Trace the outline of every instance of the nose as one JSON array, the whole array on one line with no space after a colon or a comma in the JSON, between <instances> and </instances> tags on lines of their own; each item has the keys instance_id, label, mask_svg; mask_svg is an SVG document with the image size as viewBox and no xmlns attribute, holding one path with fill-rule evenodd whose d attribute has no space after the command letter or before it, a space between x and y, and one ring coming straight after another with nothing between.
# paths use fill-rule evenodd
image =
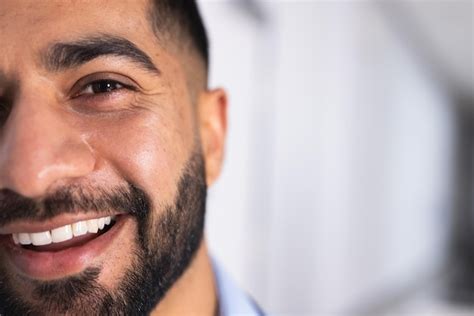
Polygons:
<instances>
[{"instance_id":1,"label":"nose","mask_svg":"<svg viewBox=\"0 0 474 316\"><path fill-rule=\"evenodd\" d=\"M6 124L0 129L0 189L10 189L26 197L37 198L44 195L59 182L83 177L92 171L95 163L92 151L82 135L65 118L66 113L64 109L53 107L46 101L39 98L23 97L15 103Z\"/></svg>"}]
</instances>

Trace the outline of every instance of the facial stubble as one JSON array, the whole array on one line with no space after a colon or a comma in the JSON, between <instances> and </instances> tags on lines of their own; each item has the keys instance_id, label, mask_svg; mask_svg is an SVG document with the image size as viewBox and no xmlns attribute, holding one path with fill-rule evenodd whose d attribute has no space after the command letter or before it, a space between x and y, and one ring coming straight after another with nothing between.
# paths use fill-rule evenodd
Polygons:
<instances>
[{"instance_id":1,"label":"facial stubble","mask_svg":"<svg viewBox=\"0 0 474 316\"><path fill-rule=\"evenodd\" d=\"M78 275L56 281L43 282L39 281L33 282L32 300L24 300L11 284L12 280L6 273L0 271L0 315L40 315L44 314L93 315L147 315L154 309L170 288L179 278L190 264L199 246L203 236L206 194L205 172L202 154L197 150L187 162L178 182L176 197L173 204L165 206L155 205L146 193L133 184L128 184L128 188L115 190L113 196L104 196L94 199L119 209L126 209L136 219L138 230L132 264L123 277L118 288L112 291L99 284L98 279L102 270L110 268L107 265L89 268ZM69 194L63 193L63 200L75 201ZM61 203L60 198L55 201Z\"/></svg>"}]
</instances>

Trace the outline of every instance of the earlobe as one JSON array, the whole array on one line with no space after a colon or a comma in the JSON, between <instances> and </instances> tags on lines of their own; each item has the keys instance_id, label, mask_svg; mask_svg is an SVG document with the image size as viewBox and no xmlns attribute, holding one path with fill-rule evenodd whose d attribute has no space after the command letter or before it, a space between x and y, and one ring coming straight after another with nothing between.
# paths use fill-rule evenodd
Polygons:
<instances>
[{"instance_id":1,"label":"earlobe","mask_svg":"<svg viewBox=\"0 0 474 316\"><path fill-rule=\"evenodd\" d=\"M227 95L223 89L215 89L202 92L199 99L198 110L199 124L202 147L205 162L206 172L206 181L208 186L212 185L220 174L221 167L223 162L225 142L227 127Z\"/></svg>"}]
</instances>

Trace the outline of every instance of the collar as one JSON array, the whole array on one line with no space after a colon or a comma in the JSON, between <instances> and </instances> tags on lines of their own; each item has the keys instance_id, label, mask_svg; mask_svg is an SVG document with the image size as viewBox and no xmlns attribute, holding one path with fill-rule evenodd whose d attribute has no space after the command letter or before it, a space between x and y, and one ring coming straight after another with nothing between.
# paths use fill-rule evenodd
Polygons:
<instances>
[{"instance_id":1,"label":"collar","mask_svg":"<svg viewBox=\"0 0 474 316\"><path fill-rule=\"evenodd\" d=\"M219 307L219 316L232 316L236 315L255 316L263 316L264 314L248 295L238 287L236 283L230 277L213 258L212 263L215 278L217 286Z\"/></svg>"}]
</instances>

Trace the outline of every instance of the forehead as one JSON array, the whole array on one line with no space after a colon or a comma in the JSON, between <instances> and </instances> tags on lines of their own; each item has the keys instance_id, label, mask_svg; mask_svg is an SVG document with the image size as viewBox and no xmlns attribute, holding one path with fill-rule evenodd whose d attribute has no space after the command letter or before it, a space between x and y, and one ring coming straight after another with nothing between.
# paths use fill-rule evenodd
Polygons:
<instances>
[{"instance_id":1,"label":"forehead","mask_svg":"<svg viewBox=\"0 0 474 316\"><path fill-rule=\"evenodd\" d=\"M11 58L21 59L21 63L25 63L40 50L45 48L48 44L60 41L73 41L85 35L92 35L102 33L120 36L126 38L141 47L151 49L151 44L156 48L156 39L147 16L148 4L146 0L122 0L118 1L96 0L92 1L54 0L43 1L23 0L0 0L0 41L4 50L0 57L3 65L19 65L18 61Z\"/></svg>"},{"instance_id":2,"label":"forehead","mask_svg":"<svg viewBox=\"0 0 474 316\"><path fill-rule=\"evenodd\" d=\"M67 29L73 25L89 30L105 27L112 26L118 29L142 27L146 26L146 21L147 1L143 0L63 0L49 0L45 1L29 0L0 0L0 12L1 26L10 28L18 27L23 29L25 35L32 26L43 27L55 26L56 30L48 29L48 32L56 33L66 31L74 32L74 30ZM35 34L43 34L45 30L41 28L35 28Z\"/></svg>"}]
</instances>

